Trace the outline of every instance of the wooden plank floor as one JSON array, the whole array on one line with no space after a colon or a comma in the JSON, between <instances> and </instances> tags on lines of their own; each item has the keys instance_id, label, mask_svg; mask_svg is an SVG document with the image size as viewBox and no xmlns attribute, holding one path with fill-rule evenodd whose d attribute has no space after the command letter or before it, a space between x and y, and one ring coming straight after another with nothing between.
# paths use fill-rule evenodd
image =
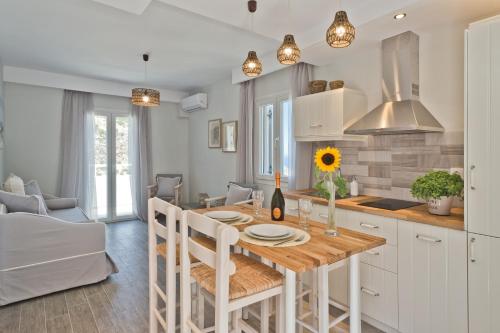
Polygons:
<instances>
[{"instance_id":1,"label":"wooden plank floor","mask_svg":"<svg viewBox=\"0 0 500 333\"><path fill-rule=\"evenodd\" d=\"M0 333L126 333L148 333L148 268L147 245L147 226L138 220L107 224L107 249L120 269L119 273L113 275L104 282L61 292L5 306L0 307ZM206 303L206 326L213 325L213 309ZM381 333L363 322L363 333ZM159 265L161 271L165 266ZM251 324L257 324L254 320Z\"/></svg>"}]
</instances>

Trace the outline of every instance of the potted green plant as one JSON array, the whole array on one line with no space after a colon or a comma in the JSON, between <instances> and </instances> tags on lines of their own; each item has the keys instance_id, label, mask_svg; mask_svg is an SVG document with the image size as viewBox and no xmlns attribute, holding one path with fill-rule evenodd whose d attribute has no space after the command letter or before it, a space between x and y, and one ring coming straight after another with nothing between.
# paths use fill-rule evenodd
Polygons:
<instances>
[{"instance_id":1,"label":"potted green plant","mask_svg":"<svg viewBox=\"0 0 500 333\"><path fill-rule=\"evenodd\" d=\"M448 171L432 171L423 176L416 179L411 188L411 194L416 198L426 200L428 205L428 209L431 214L440 215L450 215L452 201L454 197L463 197L464 182L461 176L457 173L450 174Z\"/></svg>"}]
</instances>

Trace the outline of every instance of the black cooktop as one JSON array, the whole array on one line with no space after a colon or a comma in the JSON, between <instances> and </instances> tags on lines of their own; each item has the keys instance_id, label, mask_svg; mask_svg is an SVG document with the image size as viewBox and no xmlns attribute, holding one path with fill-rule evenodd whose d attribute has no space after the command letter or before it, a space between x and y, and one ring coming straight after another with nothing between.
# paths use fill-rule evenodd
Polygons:
<instances>
[{"instance_id":1,"label":"black cooktop","mask_svg":"<svg viewBox=\"0 0 500 333\"><path fill-rule=\"evenodd\" d=\"M359 204L360 206L364 206L382 209L394 211L397 210L404 209L420 205L422 205L422 203L394 199L381 199L375 201L367 202Z\"/></svg>"}]
</instances>

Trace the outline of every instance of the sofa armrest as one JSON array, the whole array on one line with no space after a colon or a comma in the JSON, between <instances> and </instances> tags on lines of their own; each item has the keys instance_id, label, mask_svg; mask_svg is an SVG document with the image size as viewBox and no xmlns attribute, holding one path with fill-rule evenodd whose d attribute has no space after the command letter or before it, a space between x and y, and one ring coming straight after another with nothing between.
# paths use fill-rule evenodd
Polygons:
<instances>
[{"instance_id":1,"label":"sofa armrest","mask_svg":"<svg viewBox=\"0 0 500 333\"><path fill-rule=\"evenodd\" d=\"M0 215L0 270L6 270L29 265L34 265L56 260L62 260L73 257L89 255L105 251L105 225L101 223L73 223L60 220L52 217L25 213L11 213L4 215Z\"/></svg>"},{"instance_id":2,"label":"sofa armrest","mask_svg":"<svg viewBox=\"0 0 500 333\"><path fill-rule=\"evenodd\" d=\"M45 200L55 199L60 198L56 196L51 194L43 193L42 195Z\"/></svg>"},{"instance_id":3,"label":"sofa armrest","mask_svg":"<svg viewBox=\"0 0 500 333\"><path fill-rule=\"evenodd\" d=\"M52 210L56 210L74 208L78 205L78 200L75 198L56 198L52 199L49 199L45 200L48 209Z\"/></svg>"},{"instance_id":4,"label":"sofa armrest","mask_svg":"<svg viewBox=\"0 0 500 333\"><path fill-rule=\"evenodd\" d=\"M0 215L3 215L8 213L8 211L6 205L2 203L0 203Z\"/></svg>"},{"instance_id":5,"label":"sofa armrest","mask_svg":"<svg viewBox=\"0 0 500 333\"><path fill-rule=\"evenodd\" d=\"M152 198L156 196L158 190L158 186L155 184L153 185L151 185L147 186L147 188L148 198Z\"/></svg>"}]
</instances>

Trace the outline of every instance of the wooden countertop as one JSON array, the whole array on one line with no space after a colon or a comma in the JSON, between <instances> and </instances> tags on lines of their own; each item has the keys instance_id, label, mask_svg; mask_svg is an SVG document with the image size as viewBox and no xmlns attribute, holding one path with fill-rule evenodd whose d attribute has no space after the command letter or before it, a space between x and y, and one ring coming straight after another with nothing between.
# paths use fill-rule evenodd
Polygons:
<instances>
[{"instance_id":1,"label":"wooden countertop","mask_svg":"<svg viewBox=\"0 0 500 333\"><path fill-rule=\"evenodd\" d=\"M240 240L237 244L242 248L295 272L305 272L326 264L331 264L339 261L354 255L385 244L386 239L351 230L338 227L339 237L330 237L325 235L324 232L326 225L318 222L310 221L309 228L309 232L311 239L306 243L302 245L287 247L267 247L256 245ZM207 209L194 210L199 213L204 213L211 210L224 210L239 211L254 217L254 221L248 224L234 226L240 231L251 225L263 223L285 225L296 228L300 228L298 218L294 216L287 215L284 221L277 222L270 219L271 214L268 209L263 209L260 215L256 216L253 207L249 205L240 205L236 206L231 206L215 207Z\"/></svg>"},{"instance_id":2,"label":"wooden countertop","mask_svg":"<svg viewBox=\"0 0 500 333\"><path fill-rule=\"evenodd\" d=\"M429 213L425 204L406 209L394 211L387 210L376 208L361 206L358 204L365 202L373 201L382 198L362 195L357 197L336 200L336 207L343 209L357 211L365 213L383 216L396 219L421 223L458 230L464 230L464 212L463 208L453 208L450 216L443 216L433 215ZM283 197L290 199L297 200L304 197L310 198L313 202L318 204L327 205L328 201L325 199L305 194L312 190L299 190L285 192Z\"/></svg>"}]
</instances>

